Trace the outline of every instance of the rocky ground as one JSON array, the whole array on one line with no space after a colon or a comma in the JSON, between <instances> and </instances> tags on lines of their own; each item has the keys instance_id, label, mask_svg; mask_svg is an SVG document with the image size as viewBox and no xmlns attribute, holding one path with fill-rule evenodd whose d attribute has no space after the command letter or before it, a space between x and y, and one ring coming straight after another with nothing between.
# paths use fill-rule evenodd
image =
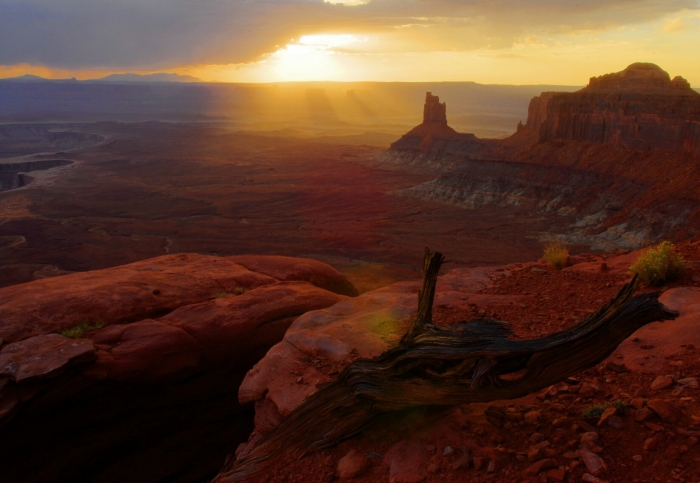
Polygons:
<instances>
[{"instance_id":1,"label":"rocky ground","mask_svg":"<svg viewBox=\"0 0 700 483\"><path fill-rule=\"evenodd\" d=\"M696 239L677 246L688 262L688 270L681 279L660 288L662 302L682 313L676 321L650 324L625 341L607 361L543 391L518 400L469 405L443 410L429 409L392 415L375 422L361 434L332 449L313 453L295 462L283 455L255 481L297 482L347 480L362 482L560 481L575 482L687 482L700 481L700 391L697 380L700 375L700 316L696 310L700 301L700 240ZM434 315L436 323L444 324L481 317L491 317L511 322L515 338L540 337L576 324L617 293L620 287L630 278L626 271L639 252L619 255L573 257L572 266L560 271L541 263L514 264L473 276L484 284L456 287L446 274L438 285ZM271 402L278 403L283 414L290 410L285 399L275 394L257 402L256 426L260 432L263 420L270 426ZM328 378L359 355L353 351L341 363L327 364L328 357L307 358L307 364ZM265 359L248 376L240 396L250 397L250 388L264 386L257 371L264 371ZM306 386L308 374L302 371L290 376L298 386ZM298 333L294 324L289 333ZM307 386L303 393L314 392Z\"/></svg>"}]
</instances>

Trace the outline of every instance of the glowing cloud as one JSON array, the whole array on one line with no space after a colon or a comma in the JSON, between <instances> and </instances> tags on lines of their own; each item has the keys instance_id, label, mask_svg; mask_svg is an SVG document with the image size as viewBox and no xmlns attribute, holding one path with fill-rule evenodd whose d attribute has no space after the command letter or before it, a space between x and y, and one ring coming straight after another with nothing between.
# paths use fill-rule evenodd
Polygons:
<instances>
[{"instance_id":1,"label":"glowing cloud","mask_svg":"<svg viewBox=\"0 0 700 483\"><path fill-rule=\"evenodd\" d=\"M665 33L674 33L681 32L688 29L687 25L682 18L666 18L662 30Z\"/></svg>"},{"instance_id":2,"label":"glowing cloud","mask_svg":"<svg viewBox=\"0 0 700 483\"><path fill-rule=\"evenodd\" d=\"M335 34L331 35L308 35L301 37L298 43L302 45L326 48L332 48L345 46L362 41L359 38L353 35L345 34Z\"/></svg>"},{"instance_id":3,"label":"glowing cloud","mask_svg":"<svg viewBox=\"0 0 700 483\"><path fill-rule=\"evenodd\" d=\"M370 0L324 0L324 3L335 4L333 5L338 4L352 6L364 5L370 2Z\"/></svg>"}]
</instances>

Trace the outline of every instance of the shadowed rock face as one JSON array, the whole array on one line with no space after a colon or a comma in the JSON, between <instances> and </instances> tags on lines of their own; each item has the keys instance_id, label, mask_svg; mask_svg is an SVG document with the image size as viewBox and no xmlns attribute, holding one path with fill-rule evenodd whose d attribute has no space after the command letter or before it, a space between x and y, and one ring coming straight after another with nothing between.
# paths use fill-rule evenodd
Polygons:
<instances>
[{"instance_id":1,"label":"shadowed rock face","mask_svg":"<svg viewBox=\"0 0 700 483\"><path fill-rule=\"evenodd\" d=\"M525 127L537 134L540 142L563 140L572 140L604 143L627 149L642 151L663 150L696 157L700 156L700 96L682 76L671 80L667 73L654 64L637 63L630 66L622 72L591 78L589 85L580 91L573 93L546 93L533 99L530 105L528 121Z\"/></svg>"},{"instance_id":2,"label":"shadowed rock face","mask_svg":"<svg viewBox=\"0 0 700 483\"><path fill-rule=\"evenodd\" d=\"M329 290L358 293L343 275L321 262L285 257L239 257L250 269L232 259L181 253L104 270L66 275L0 289L0 308L4 315L0 327L0 391L0 474L9 481L81 481L86 482L155 481L192 482L213 475L252 428L252 408L237 403L237 390L247 370L283 337L290 324L302 313L331 306L348 297ZM87 331L75 340L55 332L87 323Z\"/></svg>"}]
</instances>

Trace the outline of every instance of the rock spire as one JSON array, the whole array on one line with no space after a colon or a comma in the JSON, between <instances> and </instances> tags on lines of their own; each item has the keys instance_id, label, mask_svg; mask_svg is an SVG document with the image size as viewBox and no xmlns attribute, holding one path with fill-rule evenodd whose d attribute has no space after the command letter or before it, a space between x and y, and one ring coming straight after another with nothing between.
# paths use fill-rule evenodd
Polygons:
<instances>
[{"instance_id":1,"label":"rock spire","mask_svg":"<svg viewBox=\"0 0 700 483\"><path fill-rule=\"evenodd\" d=\"M440 103L439 96L433 96L431 92L426 92L426 98L424 107L423 122L424 124L429 123L439 123L447 125L446 112L446 103Z\"/></svg>"}]
</instances>

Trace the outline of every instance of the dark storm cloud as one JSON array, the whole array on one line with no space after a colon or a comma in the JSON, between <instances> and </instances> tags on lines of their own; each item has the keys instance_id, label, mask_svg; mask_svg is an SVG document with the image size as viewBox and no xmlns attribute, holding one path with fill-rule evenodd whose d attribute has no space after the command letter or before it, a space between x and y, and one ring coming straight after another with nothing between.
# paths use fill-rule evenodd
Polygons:
<instances>
[{"instance_id":1,"label":"dark storm cloud","mask_svg":"<svg viewBox=\"0 0 700 483\"><path fill-rule=\"evenodd\" d=\"M400 40L403 31L408 49L425 50L436 49L467 50L477 48L507 46L520 36L533 31L555 33L583 30L597 30L653 20L681 10L698 8L700 0L533 0L472 0L374 0L362 6L334 5L317 0L0 0L0 65L26 63L61 68L155 68L191 64L226 64L252 61L302 35L324 32L379 33ZM402 41L397 40L384 46L389 50L400 50Z\"/></svg>"}]
</instances>

